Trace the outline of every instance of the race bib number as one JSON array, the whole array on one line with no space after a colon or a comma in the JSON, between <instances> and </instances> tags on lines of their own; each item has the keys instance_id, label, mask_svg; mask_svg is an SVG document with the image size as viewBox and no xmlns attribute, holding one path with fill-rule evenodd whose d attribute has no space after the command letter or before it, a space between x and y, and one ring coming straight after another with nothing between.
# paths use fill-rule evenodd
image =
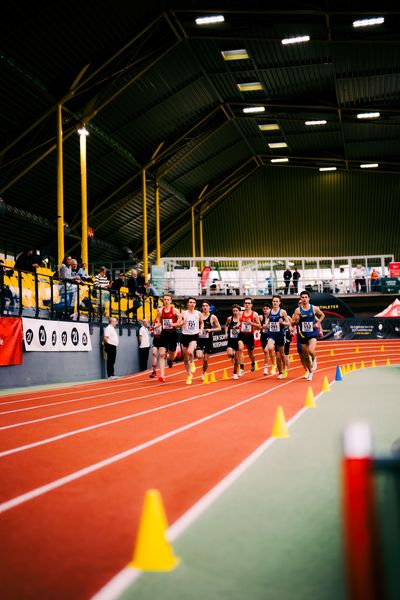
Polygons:
<instances>
[{"instance_id":1,"label":"race bib number","mask_svg":"<svg viewBox=\"0 0 400 600\"><path fill-rule=\"evenodd\" d=\"M163 329L168 330L172 330L173 328L173 323L172 319L163 319Z\"/></svg>"},{"instance_id":2,"label":"race bib number","mask_svg":"<svg viewBox=\"0 0 400 600\"><path fill-rule=\"evenodd\" d=\"M270 322L269 324L269 328L271 332L280 332L280 323L278 322Z\"/></svg>"},{"instance_id":3,"label":"race bib number","mask_svg":"<svg viewBox=\"0 0 400 600\"><path fill-rule=\"evenodd\" d=\"M313 323L311 322L303 322L302 325L302 331L306 333L312 333L313 331Z\"/></svg>"},{"instance_id":4,"label":"race bib number","mask_svg":"<svg viewBox=\"0 0 400 600\"><path fill-rule=\"evenodd\" d=\"M231 329L230 332L230 338L237 339L238 337L238 331L235 327L235 329Z\"/></svg>"},{"instance_id":5,"label":"race bib number","mask_svg":"<svg viewBox=\"0 0 400 600\"><path fill-rule=\"evenodd\" d=\"M188 331L193 332L195 330L195 326L196 322L193 320L188 320L186 324L186 325Z\"/></svg>"},{"instance_id":6,"label":"race bib number","mask_svg":"<svg viewBox=\"0 0 400 600\"><path fill-rule=\"evenodd\" d=\"M249 333L253 332L252 331L252 323L247 321L243 322L242 323L242 332Z\"/></svg>"},{"instance_id":7,"label":"race bib number","mask_svg":"<svg viewBox=\"0 0 400 600\"><path fill-rule=\"evenodd\" d=\"M262 332L265 333L267 333L268 329L268 324L264 324L262 328Z\"/></svg>"}]
</instances>

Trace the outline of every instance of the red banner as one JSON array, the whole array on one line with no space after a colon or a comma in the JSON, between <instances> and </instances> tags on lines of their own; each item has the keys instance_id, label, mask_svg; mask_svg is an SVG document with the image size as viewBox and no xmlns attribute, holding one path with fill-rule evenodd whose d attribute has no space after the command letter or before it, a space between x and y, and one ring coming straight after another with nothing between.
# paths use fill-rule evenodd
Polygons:
<instances>
[{"instance_id":1,"label":"red banner","mask_svg":"<svg viewBox=\"0 0 400 600\"><path fill-rule=\"evenodd\" d=\"M22 319L10 317L0 317L0 366L15 365L22 364L22 348L23 336Z\"/></svg>"}]
</instances>

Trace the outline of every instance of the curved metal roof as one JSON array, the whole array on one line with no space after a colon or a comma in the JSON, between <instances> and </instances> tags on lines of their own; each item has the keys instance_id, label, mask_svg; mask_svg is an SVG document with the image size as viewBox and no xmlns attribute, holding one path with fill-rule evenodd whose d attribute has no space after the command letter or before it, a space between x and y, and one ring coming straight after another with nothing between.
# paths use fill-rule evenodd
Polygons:
<instances>
[{"instance_id":1,"label":"curved metal roof","mask_svg":"<svg viewBox=\"0 0 400 600\"><path fill-rule=\"evenodd\" d=\"M88 198L89 224L95 229L96 243L90 247L90 260L124 258L127 246L139 257L142 250L141 168L147 167L148 188L149 254L154 255L154 180L160 179L162 250L166 254L190 229L190 209L203 193L205 211L227 190L233 190L258 169L269 166L271 158L288 157L288 166L316 168L331 164L344 171L359 170L362 162L378 162L378 172L400 174L400 42L399 31L400 11L392 11L385 2L366 2L360 11L344 2L288 2L224 1L216 2L151 0L126 7L122 0L104 6L93 1L65 0L50 4L44 12L40 2L16 2L9 5L1 18L0 69L3 90L1 98L0 202L1 238L19 250L28 242L55 254L57 207L57 162L56 149L57 103L63 106L65 220L71 230L65 246L74 248L79 241L81 195L78 128L84 122L88 129ZM353 29L352 20L368 16L384 16L383 25ZM224 23L200 27L194 23L197 15L224 14ZM248 59L224 61L221 51L246 49ZM308 34L310 42L283 46L281 38ZM261 83L261 90L240 91L238 83ZM356 118L359 112L380 112L380 116L371 120ZM327 120L324 126L306 126L304 121ZM243 113L248 105L265 109L259 113ZM286 141L287 148L271 149L267 144ZM267 124L279 127L273 131L260 129ZM282 186L286 175L282 168Z\"/></svg>"}]
</instances>

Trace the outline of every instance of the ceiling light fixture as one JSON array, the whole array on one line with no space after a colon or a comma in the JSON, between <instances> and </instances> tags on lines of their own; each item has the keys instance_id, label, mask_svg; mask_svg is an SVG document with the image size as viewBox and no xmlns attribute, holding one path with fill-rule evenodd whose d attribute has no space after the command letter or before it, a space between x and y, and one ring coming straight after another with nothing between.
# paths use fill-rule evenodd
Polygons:
<instances>
[{"instance_id":1,"label":"ceiling light fixture","mask_svg":"<svg viewBox=\"0 0 400 600\"><path fill-rule=\"evenodd\" d=\"M373 18L369 18L357 20L353 22L353 27L357 28L358 27L362 27L378 25L384 23L384 17L375 17Z\"/></svg>"},{"instance_id":2,"label":"ceiling light fixture","mask_svg":"<svg viewBox=\"0 0 400 600\"><path fill-rule=\"evenodd\" d=\"M367 163L365 164L360 164L360 168L378 168L378 163Z\"/></svg>"},{"instance_id":3,"label":"ceiling light fixture","mask_svg":"<svg viewBox=\"0 0 400 600\"><path fill-rule=\"evenodd\" d=\"M219 23L224 22L225 20L223 15L210 15L212 16L200 17L196 18L195 21L197 25L203 25Z\"/></svg>"},{"instance_id":4,"label":"ceiling light fixture","mask_svg":"<svg viewBox=\"0 0 400 600\"><path fill-rule=\"evenodd\" d=\"M372 112L368 113L361 113L357 114L357 118L360 119L367 119L378 118L380 117L380 113L378 112Z\"/></svg>"},{"instance_id":5,"label":"ceiling light fixture","mask_svg":"<svg viewBox=\"0 0 400 600\"><path fill-rule=\"evenodd\" d=\"M267 124L259 124L258 126L261 131L268 131L279 130L280 128L280 126L276 123L269 123Z\"/></svg>"},{"instance_id":6,"label":"ceiling light fixture","mask_svg":"<svg viewBox=\"0 0 400 600\"><path fill-rule=\"evenodd\" d=\"M319 170L320 171L322 172L327 171L336 171L337 169L337 167L320 167Z\"/></svg>"},{"instance_id":7,"label":"ceiling light fixture","mask_svg":"<svg viewBox=\"0 0 400 600\"><path fill-rule=\"evenodd\" d=\"M81 136L83 135L88 137L89 133L85 126L83 126L77 130L77 133Z\"/></svg>"},{"instance_id":8,"label":"ceiling light fixture","mask_svg":"<svg viewBox=\"0 0 400 600\"><path fill-rule=\"evenodd\" d=\"M305 121L305 125L308 126L315 126L320 125L324 125L328 122L325 120L312 120L310 121Z\"/></svg>"},{"instance_id":9,"label":"ceiling light fixture","mask_svg":"<svg viewBox=\"0 0 400 600\"><path fill-rule=\"evenodd\" d=\"M253 91L263 90L263 86L262 86L261 82L251 82L247 83L238 83L237 86L239 90L244 92Z\"/></svg>"},{"instance_id":10,"label":"ceiling light fixture","mask_svg":"<svg viewBox=\"0 0 400 600\"><path fill-rule=\"evenodd\" d=\"M273 149L276 148L284 148L288 147L287 143L285 142L277 142L275 143L268 143L269 148Z\"/></svg>"},{"instance_id":11,"label":"ceiling light fixture","mask_svg":"<svg viewBox=\"0 0 400 600\"><path fill-rule=\"evenodd\" d=\"M275 159L271 159L271 163L280 163L289 162L289 159L287 158L277 158Z\"/></svg>"},{"instance_id":12,"label":"ceiling light fixture","mask_svg":"<svg viewBox=\"0 0 400 600\"><path fill-rule=\"evenodd\" d=\"M246 49L236 49L238 50L233 50L221 51L221 53L225 61L244 60L249 59L249 55Z\"/></svg>"},{"instance_id":13,"label":"ceiling light fixture","mask_svg":"<svg viewBox=\"0 0 400 600\"><path fill-rule=\"evenodd\" d=\"M286 38L281 40L282 45L287 45L291 44L302 43L310 41L310 36L306 35L304 36L299 36L291 38Z\"/></svg>"},{"instance_id":14,"label":"ceiling light fixture","mask_svg":"<svg viewBox=\"0 0 400 600\"><path fill-rule=\"evenodd\" d=\"M243 113L261 113L265 111L265 107L263 106L249 106L251 107L247 107L243 108Z\"/></svg>"}]
</instances>

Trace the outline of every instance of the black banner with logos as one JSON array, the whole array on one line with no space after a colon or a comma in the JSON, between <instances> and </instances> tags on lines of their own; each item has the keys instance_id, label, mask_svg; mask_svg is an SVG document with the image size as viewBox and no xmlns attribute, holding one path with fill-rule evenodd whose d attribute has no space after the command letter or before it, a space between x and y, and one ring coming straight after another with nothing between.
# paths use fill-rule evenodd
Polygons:
<instances>
[{"instance_id":1,"label":"black banner with logos","mask_svg":"<svg viewBox=\"0 0 400 600\"><path fill-rule=\"evenodd\" d=\"M400 318L342 318L336 319L327 316L322 323L324 335L322 339L330 339L339 340L343 339L348 340L355 339L359 340L372 339L387 339L400 338Z\"/></svg>"}]
</instances>

